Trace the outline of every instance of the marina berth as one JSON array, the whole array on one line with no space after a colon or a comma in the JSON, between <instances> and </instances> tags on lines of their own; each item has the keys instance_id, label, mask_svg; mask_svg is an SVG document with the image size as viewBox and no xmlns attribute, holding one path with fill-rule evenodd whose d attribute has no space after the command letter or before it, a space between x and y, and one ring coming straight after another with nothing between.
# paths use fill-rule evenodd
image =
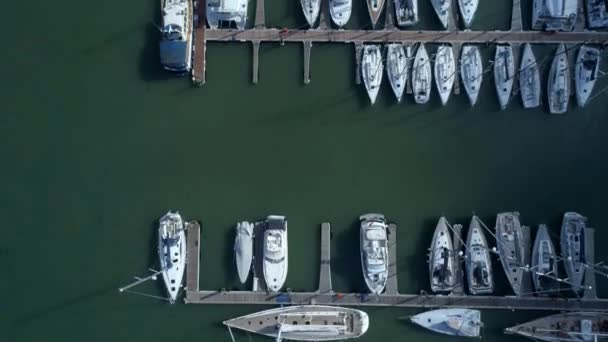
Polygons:
<instances>
[{"instance_id":1,"label":"marina berth","mask_svg":"<svg viewBox=\"0 0 608 342\"><path fill-rule=\"evenodd\" d=\"M310 28L314 28L316 22L319 16L321 4L321 0L300 0L301 7L304 15L308 24L309 24Z\"/></svg>"},{"instance_id":2,"label":"marina berth","mask_svg":"<svg viewBox=\"0 0 608 342\"><path fill-rule=\"evenodd\" d=\"M564 44L560 44L555 54L549 74L549 77L547 85L547 92L549 109L551 114L562 114L566 112L568 107L570 94L571 79L567 53Z\"/></svg>"},{"instance_id":3,"label":"marina berth","mask_svg":"<svg viewBox=\"0 0 608 342\"><path fill-rule=\"evenodd\" d=\"M586 265L585 254L585 239L587 218L576 212L566 212L563 217L560 239L561 254L569 283L575 291L579 290L583 284L583 279L585 272Z\"/></svg>"},{"instance_id":4,"label":"marina berth","mask_svg":"<svg viewBox=\"0 0 608 342\"><path fill-rule=\"evenodd\" d=\"M450 4L451 0L430 0L433 8L443 28L446 29L448 28L449 13L450 9Z\"/></svg>"},{"instance_id":5,"label":"marina berth","mask_svg":"<svg viewBox=\"0 0 608 342\"><path fill-rule=\"evenodd\" d=\"M511 45L497 45L494 63L494 74L495 86L500 106L504 110L506 108L511 96L514 79L515 71L513 52Z\"/></svg>"},{"instance_id":6,"label":"marina berth","mask_svg":"<svg viewBox=\"0 0 608 342\"><path fill-rule=\"evenodd\" d=\"M284 216L270 215L264 222L264 230L263 243L264 247L263 264L263 274L268 292L278 292L283 287L287 276L288 268L288 255L287 222Z\"/></svg>"},{"instance_id":7,"label":"marina berth","mask_svg":"<svg viewBox=\"0 0 608 342\"><path fill-rule=\"evenodd\" d=\"M479 337L482 324L481 319L481 312L477 310L453 308L451 309L442 309L429 311L410 317L411 322L430 330L441 334L465 337Z\"/></svg>"},{"instance_id":8,"label":"marina berth","mask_svg":"<svg viewBox=\"0 0 608 342\"><path fill-rule=\"evenodd\" d=\"M524 48L519 71L519 90L521 95L523 106L527 109L540 107L541 91L541 85L540 76L536 59L530 44L526 42Z\"/></svg>"},{"instance_id":9,"label":"marina berth","mask_svg":"<svg viewBox=\"0 0 608 342\"><path fill-rule=\"evenodd\" d=\"M234 328L243 330L248 332L272 337L278 342L283 340L296 341L322 341L345 340L362 336L369 329L369 316L364 312L359 310L334 306L308 305L288 306L263 311L232 319L223 322L229 329Z\"/></svg>"},{"instance_id":10,"label":"marina berth","mask_svg":"<svg viewBox=\"0 0 608 342\"><path fill-rule=\"evenodd\" d=\"M234 246L236 265L239 277L241 283L245 283L249 275L251 268L253 257L253 238L254 224L246 221L243 222L239 222L236 227L236 234Z\"/></svg>"},{"instance_id":11,"label":"marina berth","mask_svg":"<svg viewBox=\"0 0 608 342\"><path fill-rule=\"evenodd\" d=\"M193 6L191 0L161 0L162 12L162 23L160 49L160 58L162 66L169 71L184 74L190 72L192 64L193 31L192 14Z\"/></svg>"},{"instance_id":12,"label":"marina berth","mask_svg":"<svg viewBox=\"0 0 608 342\"><path fill-rule=\"evenodd\" d=\"M387 45L387 75L393 91L398 102L400 103L404 92L408 75L408 69L407 67L408 63L403 44L392 43Z\"/></svg>"},{"instance_id":13,"label":"marina berth","mask_svg":"<svg viewBox=\"0 0 608 342\"><path fill-rule=\"evenodd\" d=\"M459 11L463 22L466 29L470 29L473 20L479 4L479 0L458 0Z\"/></svg>"},{"instance_id":14,"label":"marina berth","mask_svg":"<svg viewBox=\"0 0 608 342\"><path fill-rule=\"evenodd\" d=\"M236 24L237 29L244 30L247 22L247 18L248 0L206 0L207 4L206 12L208 24L212 28L219 28L222 22L228 23L233 22Z\"/></svg>"},{"instance_id":15,"label":"marina berth","mask_svg":"<svg viewBox=\"0 0 608 342\"><path fill-rule=\"evenodd\" d=\"M575 86L577 103L579 107L585 107L594 88L597 78L599 69L600 57L600 50L596 48L584 45L580 47L577 57L575 68Z\"/></svg>"},{"instance_id":16,"label":"marina berth","mask_svg":"<svg viewBox=\"0 0 608 342\"><path fill-rule=\"evenodd\" d=\"M158 252L160 263L162 276L168 295L168 299L171 304L175 303L181 289L184 275L186 260L186 239L183 221L181 215L177 212L170 211L159 220L158 239Z\"/></svg>"},{"instance_id":17,"label":"marina berth","mask_svg":"<svg viewBox=\"0 0 608 342\"><path fill-rule=\"evenodd\" d=\"M439 220L434 233L430 249L429 258L430 284L432 292L448 292L452 291L455 283L454 262L454 253L453 244L449 229L447 220L442 216Z\"/></svg>"},{"instance_id":18,"label":"marina berth","mask_svg":"<svg viewBox=\"0 0 608 342\"><path fill-rule=\"evenodd\" d=\"M410 26L414 25L418 23L418 0L394 0L395 13L396 21L399 26Z\"/></svg>"},{"instance_id":19,"label":"marina berth","mask_svg":"<svg viewBox=\"0 0 608 342\"><path fill-rule=\"evenodd\" d=\"M539 227L536 237L532 253L532 265L531 269L533 282L537 292L540 294L546 294L559 291L558 274L557 255L546 225L542 224Z\"/></svg>"},{"instance_id":20,"label":"marina berth","mask_svg":"<svg viewBox=\"0 0 608 342\"><path fill-rule=\"evenodd\" d=\"M382 81L383 67L381 49L380 45L364 45L361 66L361 73L365 87L372 105L375 103L380 87Z\"/></svg>"},{"instance_id":21,"label":"marina berth","mask_svg":"<svg viewBox=\"0 0 608 342\"><path fill-rule=\"evenodd\" d=\"M384 5L386 0L365 0L367 4L368 10L373 28L375 27L381 15L384 8Z\"/></svg>"},{"instance_id":22,"label":"marina berth","mask_svg":"<svg viewBox=\"0 0 608 342\"><path fill-rule=\"evenodd\" d=\"M332 20L337 26L341 28L347 24L351 16L352 10L352 0L329 0L330 14Z\"/></svg>"},{"instance_id":23,"label":"marina berth","mask_svg":"<svg viewBox=\"0 0 608 342\"><path fill-rule=\"evenodd\" d=\"M456 65L453 50L450 45L439 45L435 58L434 70L435 82L437 89L441 99L442 105L446 106L452 91L454 83L456 71Z\"/></svg>"},{"instance_id":24,"label":"marina berth","mask_svg":"<svg viewBox=\"0 0 608 342\"><path fill-rule=\"evenodd\" d=\"M608 314L600 312L570 312L572 313L557 314L541 318L509 328L504 331L508 334L515 334L539 341L556 342L579 342L584 341L595 342L608 338Z\"/></svg>"},{"instance_id":25,"label":"marina berth","mask_svg":"<svg viewBox=\"0 0 608 342\"><path fill-rule=\"evenodd\" d=\"M360 248L362 271L365 282L369 290L373 294L379 294L383 292L385 288L388 276L389 257L388 249L387 224L383 214L365 214L360 217Z\"/></svg>"},{"instance_id":26,"label":"marina berth","mask_svg":"<svg viewBox=\"0 0 608 342\"><path fill-rule=\"evenodd\" d=\"M494 289L493 271L492 266L490 250L478 217L473 215L470 223L466 243L466 273L469 292L474 295L492 293Z\"/></svg>"},{"instance_id":27,"label":"marina berth","mask_svg":"<svg viewBox=\"0 0 608 342\"><path fill-rule=\"evenodd\" d=\"M523 270L525 266L524 257L524 242L523 231L519 219L519 212L505 212L497 214L496 225L496 235L497 247L501 263L512 289L518 297L521 293L521 289L523 278Z\"/></svg>"},{"instance_id":28,"label":"marina berth","mask_svg":"<svg viewBox=\"0 0 608 342\"><path fill-rule=\"evenodd\" d=\"M477 101L483 77L483 69L480 51L478 47L473 45L466 45L462 47L461 67L460 69L461 77L464 87L469 99L471 106L475 105Z\"/></svg>"},{"instance_id":29,"label":"marina berth","mask_svg":"<svg viewBox=\"0 0 608 342\"><path fill-rule=\"evenodd\" d=\"M418 48L415 57L412 68L412 85L415 102L418 104L425 104L430 100L432 78L431 69L431 65L429 57L424 45L421 43Z\"/></svg>"}]
</instances>

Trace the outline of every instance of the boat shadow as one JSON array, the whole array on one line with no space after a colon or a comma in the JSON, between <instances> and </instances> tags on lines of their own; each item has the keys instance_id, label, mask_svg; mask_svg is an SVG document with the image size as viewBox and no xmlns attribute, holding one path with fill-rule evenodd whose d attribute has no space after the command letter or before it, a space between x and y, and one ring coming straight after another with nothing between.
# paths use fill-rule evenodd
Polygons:
<instances>
[{"instance_id":1,"label":"boat shadow","mask_svg":"<svg viewBox=\"0 0 608 342\"><path fill-rule=\"evenodd\" d=\"M223 259L224 263L224 268L227 272L224 272L224 283L231 288L238 290L238 285L234 285L241 282L237 280L235 276L236 272L236 265L235 260L234 247L235 231L233 227L229 227L224 229L224 246L223 251L224 255Z\"/></svg>"},{"instance_id":2,"label":"boat shadow","mask_svg":"<svg viewBox=\"0 0 608 342\"><path fill-rule=\"evenodd\" d=\"M415 243L415 249L411 255L405 259L405 264L409 274L417 274L417 277L409 277L408 285L412 286L415 292L423 290L429 290L429 283L430 283L428 271L428 254L433 235L439 216L435 217L424 219L422 226L422 233L418 235L417 243ZM406 291L408 294L410 291Z\"/></svg>"},{"instance_id":3,"label":"boat shadow","mask_svg":"<svg viewBox=\"0 0 608 342\"><path fill-rule=\"evenodd\" d=\"M141 80L146 81L159 81L171 79L176 77L176 75L164 70L160 62L160 54L159 45L161 34L155 23L162 23L160 8L157 6L152 18L152 22L145 23L143 45L140 55L138 72Z\"/></svg>"},{"instance_id":4,"label":"boat shadow","mask_svg":"<svg viewBox=\"0 0 608 342\"><path fill-rule=\"evenodd\" d=\"M332 232L331 236L332 244L331 267L332 273L343 280L345 288L341 289L334 289L335 292L362 293L367 293L368 291L362 275L359 237L360 224L358 219L351 223L347 229L343 230L336 234Z\"/></svg>"}]
</instances>

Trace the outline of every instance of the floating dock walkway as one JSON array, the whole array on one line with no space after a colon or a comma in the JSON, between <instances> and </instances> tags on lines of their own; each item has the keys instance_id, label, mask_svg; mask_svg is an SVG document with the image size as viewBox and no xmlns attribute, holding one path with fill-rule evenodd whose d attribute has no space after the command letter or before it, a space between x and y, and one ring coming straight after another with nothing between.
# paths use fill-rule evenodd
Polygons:
<instances>
[{"instance_id":1,"label":"floating dock walkway","mask_svg":"<svg viewBox=\"0 0 608 342\"><path fill-rule=\"evenodd\" d=\"M295 292L267 293L263 291L229 291L225 290L211 291L199 289L200 226L196 224L189 225L188 236L186 294L185 303L190 304L257 304L280 305L323 304L328 305L426 308L447 307L518 310L597 311L606 311L608 300L597 298L593 289L582 298L557 298L522 296L470 296L462 294L445 295L413 294L398 294L396 253L397 249L397 225L389 224L389 278L385 293L376 296L365 293L335 293L332 287L330 254L331 236L330 223L322 223L321 228L321 249L319 287L315 292ZM593 263L593 231L589 231L587 243L587 257L589 262ZM586 285L595 290L595 278L590 276L586 278Z\"/></svg>"}]
</instances>

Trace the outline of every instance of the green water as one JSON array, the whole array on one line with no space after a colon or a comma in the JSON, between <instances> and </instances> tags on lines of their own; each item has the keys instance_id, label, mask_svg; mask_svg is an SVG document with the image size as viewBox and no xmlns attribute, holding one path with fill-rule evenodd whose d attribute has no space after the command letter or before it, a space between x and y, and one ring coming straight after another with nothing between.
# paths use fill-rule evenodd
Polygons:
<instances>
[{"instance_id":1,"label":"green water","mask_svg":"<svg viewBox=\"0 0 608 342\"><path fill-rule=\"evenodd\" d=\"M0 210L3 219L0 242L0 259L4 270L0 284L0 327L3 341L229 341L220 321L264 308L255 306L174 306L138 296L117 294L117 288L155 264L155 221L169 209L179 209L186 218L202 220L201 288L239 287L231 256L234 222L244 219L255 220L271 213L288 215L290 229L289 288L312 291L317 287L320 222L331 221L333 283L336 291L362 291L363 287L358 263L357 215L376 210L398 224L399 292L412 294L428 287L426 252L438 215L445 214L451 222L467 224L473 210L490 224L499 210L520 210L523 223L533 226L545 222L557 235L563 211L576 209L589 217L599 242L608 237L605 197L608 181L606 96L600 96L585 110L573 108L564 116L549 116L545 110L523 111L518 97L505 112L500 112L488 73L477 106L471 110L464 94L452 97L448 107L442 108L435 92L429 105L415 106L410 96L398 106L385 79L377 104L370 108L365 90L354 81L354 47L340 44L313 46L310 86L302 84L302 46L261 45L259 85L251 86L251 46L244 44L208 44L207 85L195 89L187 78L172 78L158 65L157 34L149 21L158 15L158 1L76 3L59 0L52 2L10 2L5 5L5 42L0 58L1 81L0 150L2 156ZM371 328L360 341L448 341L396 320L416 310L370 308ZM501 328L541 315L534 312L484 311L486 341L514 340L501 334ZM304 23L296 1L266 0L268 26L298 27ZM476 29L507 28L510 2L481 1ZM363 1L355 1L355 12L348 28L364 28L368 22ZM419 3L424 28L438 28L426 0ZM140 290L157 295L164 293L158 284L144 284ZM539 59L549 55L554 47L535 49ZM508 293L501 270L497 271L501 293ZM598 259L608 257L598 241ZM596 84L596 91L608 85L606 78ZM600 283L602 296L608 295L605 281ZM483 47L487 59L494 49ZM239 341L249 341L247 335L237 335Z\"/></svg>"}]
</instances>

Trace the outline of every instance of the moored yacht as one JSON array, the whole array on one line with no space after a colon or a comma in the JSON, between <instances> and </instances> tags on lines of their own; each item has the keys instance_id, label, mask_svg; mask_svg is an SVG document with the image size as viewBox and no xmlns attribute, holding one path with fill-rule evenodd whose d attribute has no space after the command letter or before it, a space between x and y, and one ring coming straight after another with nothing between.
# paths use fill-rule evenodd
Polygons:
<instances>
[{"instance_id":1,"label":"moored yacht","mask_svg":"<svg viewBox=\"0 0 608 342\"><path fill-rule=\"evenodd\" d=\"M526 43L524 47L519 73L519 88L524 108L528 109L540 106L541 90L540 74L539 73L537 62L530 44Z\"/></svg>"},{"instance_id":2,"label":"moored yacht","mask_svg":"<svg viewBox=\"0 0 608 342\"><path fill-rule=\"evenodd\" d=\"M307 305L289 306L271 309L224 321L223 324L231 328L241 329L245 331L275 338L277 342L284 340L303 341L320 341L343 340L360 337L369 329L369 316L364 312L359 310L334 306Z\"/></svg>"},{"instance_id":3,"label":"moored yacht","mask_svg":"<svg viewBox=\"0 0 608 342\"><path fill-rule=\"evenodd\" d=\"M360 217L360 249L362 270L365 282L371 293L376 294L382 293L386 285L388 274L388 248L387 225L385 218L382 214L365 214Z\"/></svg>"},{"instance_id":4,"label":"moored yacht","mask_svg":"<svg viewBox=\"0 0 608 342\"><path fill-rule=\"evenodd\" d=\"M441 309L429 311L410 317L411 322L438 333L454 336L471 337L479 337L481 325L481 312L477 310L455 308Z\"/></svg>"},{"instance_id":5,"label":"moored yacht","mask_svg":"<svg viewBox=\"0 0 608 342\"><path fill-rule=\"evenodd\" d=\"M496 225L496 238L498 251L503 268L511 286L515 294L519 296L521 291L523 272L525 266L524 257L524 252L523 231L519 219L519 212L505 212L497 214Z\"/></svg>"},{"instance_id":6,"label":"moored yacht","mask_svg":"<svg viewBox=\"0 0 608 342\"><path fill-rule=\"evenodd\" d=\"M451 94L455 78L456 68L455 60L452 47L449 45L440 45L437 50L434 67L435 83L443 105L445 106Z\"/></svg>"},{"instance_id":7,"label":"moored yacht","mask_svg":"<svg viewBox=\"0 0 608 342\"><path fill-rule=\"evenodd\" d=\"M423 43L420 43L416 53L412 68L412 85L415 102L418 104L425 104L430 100L432 77L430 59Z\"/></svg>"},{"instance_id":8,"label":"moored yacht","mask_svg":"<svg viewBox=\"0 0 608 342\"><path fill-rule=\"evenodd\" d=\"M462 81L471 104L471 107L475 105L478 99L479 92L483 76L483 70L480 52L478 47L473 45L466 45L462 47L461 67L460 71Z\"/></svg>"},{"instance_id":9,"label":"moored yacht","mask_svg":"<svg viewBox=\"0 0 608 342\"><path fill-rule=\"evenodd\" d=\"M575 75L576 94L577 102L579 107L584 107L587 103L595 85L599 69L600 57L600 50L593 47L582 45L579 50L576 62Z\"/></svg>"},{"instance_id":10,"label":"moored yacht","mask_svg":"<svg viewBox=\"0 0 608 342\"><path fill-rule=\"evenodd\" d=\"M492 293L494 288L493 275L490 251L484 233L477 216L473 216L470 223L466 243L467 247L466 252L466 270L469 292L474 295L479 294L485 294Z\"/></svg>"},{"instance_id":11,"label":"moored yacht","mask_svg":"<svg viewBox=\"0 0 608 342\"><path fill-rule=\"evenodd\" d=\"M352 0L329 0L330 14L333 21L337 26L341 28L346 25L349 20L351 16L352 8Z\"/></svg>"},{"instance_id":12,"label":"moored yacht","mask_svg":"<svg viewBox=\"0 0 608 342\"><path fill-rule=\"evenodd\" d=\"M466 29L470 29L473 20L475 16L476 11L479 4L479 0L458 0L459 10L463 22Z\"/></svg>"},{"instance_id":13,"label":"moored yacht","mask_svg":"<svg viewBox=\"0 0 608 342\"><path fill-rule=\"evenodd\" d=\"M515 70L513 51L511 45L497 45L494 63L494 74L495 86L501 109L505 109L510 99L513 85Z\"/></svg>"},{"instance_id":14,"label":"moored yacht","mask_svg":"<svg viewBox=\"0 0 608 342\"><path fill-rule=\"evenodd\" d=\"M287 226L287 222L284 216L269 215L264 223L264 251L263 270L264 278L268 291L273 292L278 292L283 286L285 282L288 270L288 249Z\"/></svg>"},{"instance_id":15,"label":"moored yacht","mask_svg":"<svg viewBox=\"0 0 608 342\"><path fill-rule=\"evenodd\" d=\"M161 0L162 9L163 25L161 33L162 37L160 44L160 57L161 63L166 70L184 74L190 72L192 65L192 55L193 35L192 12L193 6L191 0Z\"/></svg>"},{"instance_id":16,"label":"moored yacht","mask_svg":"<svg viewBox=\"0 0 608 342\"><path fill-rule=\"evenodd\" d=\"M581 287L585 270L585 239L587 218L575 212L566 212L563 217L560 240L561 253L568 278L568 283L572 286L575 291Z\"/></svg>"},{"instance_id":17,"label":"moored yacht","mask_svg":"<svg viewBox=\"0 0 608 342\"><path fill-rule=\"evenodd\" d=\"M559 291L559 283L555 280L558 278L557 259L557 255L546 225L542 224L539 227L536 237L532 253L532 264L531 266L533 282L536 289L539 293L544 294L556 291Z\"/></svg>"},{"instance_id":18,"label":"moored yacht","mask_svg":"<svg viewBox=\"0 0 608 342\"><path fill-rule=\"evenodd\" d=\"M452 240L448 226L449 224L443 215L439 220L435 230L430 249L429 258L429 266L431 290L434 292L447 292L452 291L455 281L454 264L453 245Z\"/></svg>"},{"instance_id":19,"label":"moored yacht","mask_svg":"<svg viewBox=\"0 0 608 342\"><path fill-rule=\"evenodd\" d=\"M208 23L211 28L218 28L222 22L231 23L229 22L234 22L239 30L245 29L247 20L247 16L248 0L207 0L206 14Z\"/></svg>"},{"instance_id":20,"label":"moored yacht","mask_svg":"<svg viewBox=\"0 0 608 342\"><path fill-rule=\"evenodd\" d=\"M562 114L567 111L570 94L570 83L571 83L568 59L565 46L564 44L560 44L553 60L549 75L547 95L548 95L549 109L551 114Z\"/></svg>"},{"instance_id":21,"label":"moored yacht","mask_svg":"<svg viewBox=\"0 0 608 342\"><path fill-rule=\"evenodd\" d=\"M372 105L375 103L380 87L382 79L383 67L381 50L379 45L364 45L361 66L362 70L361 75L366 89Z\"/></svg>"},{"instance_id":22,"label":"moored yacht","mask_svg":"<svg viewBox=\"0 0 608 342\"><path fill-rule=\"evenodd\" d=\"M244 284L246 281L250 272L253 258L253 236L254 224L246 221L237 223L235 242L234 244L235 258L237 269L240 281Z\"/></svg>"},{"instance_id":23,"label":"moored yacht","mask_svg":"<svg viewBox=\"0 0 608 342\"><path fill-rule=\"evenodd\" d=\"M402 102L401 101L406 84L408 73L407 65L408 65L407 59L403 45L397 43L393 43L387 45L387 74L392 88L398 102Z\"/></svg>"},{"instance_id":24,"label":"moored yacht","mask_svg":"<svg viewBox=\"0 0 608 342\"><path fill-rule=\"evenodd\" d=\"M300 0L301 6L305 17L310 27L313 28L319 16L321 4L321 0Z\"/></svg>"},{"instance_id":25,"label":"moored yacht","mask_svg":"<svg viewBox=\"0 0 608 342\"><path fill-rule=\"evenodd\" d=\"M448 29L448 25L450 6L450 1L452 0L431 0L431 4L444 29Z\"/></svg>"},{"instance_id":26,"label":"moored yacht","mask_svg":"<svg viewBox=\"0 0 608 342\"><path fill-rule=\"evenodd\" d=\"M418 0L394 0L395 12L397 24L400 26L408 26L415 25L418 21Z\"/></svg>"},{"instance_id":27,"label":"moored yacht","mask_svg":"<svg viewBox=\"0 0 608 342\"><path fill-rule=\"evenodd\" d=\"M159 224L158 252L160 260L161 273L169 296L169 301L173 304L176 300L182 285L186 260L186 239L183 221L181 215L177 212L169 211L160 219Z\"/></svg>"},{"instance_id":28,"label":"moored yacht","mask_svg":"<svg viewBox=\"0 0 608 342\"><path fill-rule=\"evenodd\" d=\"M370 17L372 25L373 29L376 25L384 7L385 0L365 0L367 4L368 10Z\"/></svg>"},{"instance_id":29,"label":"moored yacht","mask_svg":"<svg viewBox=\"0 0 608 342\"><path fill-rule=\"evenodd\" d=\"M571 312L569 313L557 314L541 318L506 329L505 332L509 334L516 334L530 338L534 340L553 342L596 342L608 336L608 315L604 312Z\"/></svg>"}]
</instances>

